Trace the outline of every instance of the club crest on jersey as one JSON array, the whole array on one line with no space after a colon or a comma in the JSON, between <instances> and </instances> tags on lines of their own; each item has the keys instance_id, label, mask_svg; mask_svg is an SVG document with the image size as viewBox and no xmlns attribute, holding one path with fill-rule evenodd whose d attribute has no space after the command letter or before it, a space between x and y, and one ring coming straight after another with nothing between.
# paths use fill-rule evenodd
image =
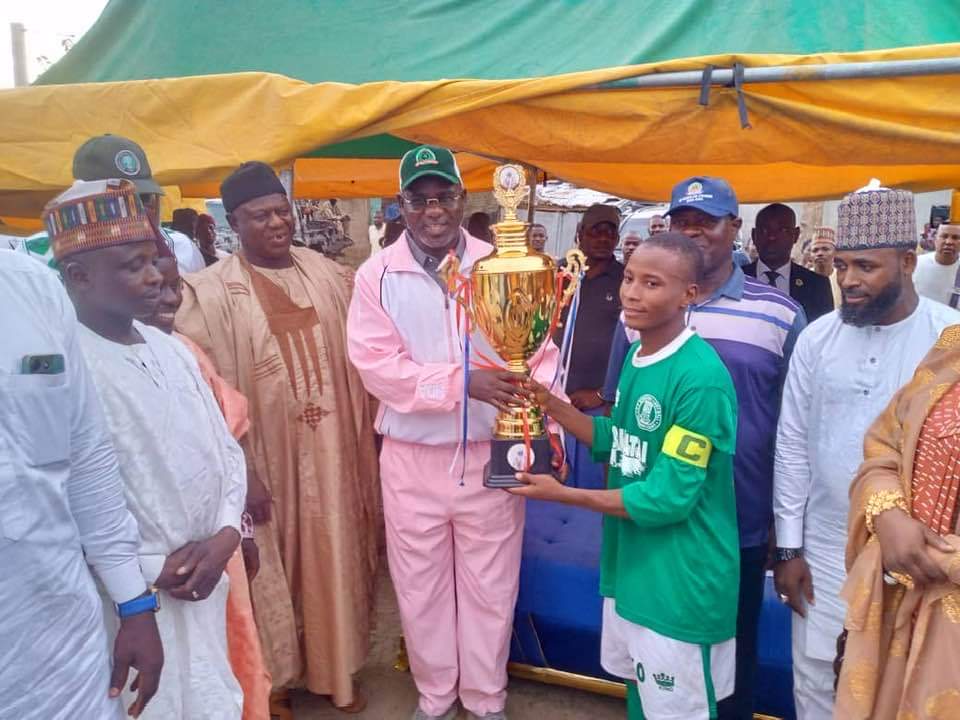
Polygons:
<instances>
[{"instance_id":1,"label":"club crest on jersey","mask_svg":"<svg viewBox=\"0 0 960 720\"><path fill-rule=\"evenodd\" d=\"M643 394L637 401L635 408L635 415L638 426L643 430L649 432L654 431L659 428L662 420L662 409L658 400L653 396L649 394Z\"/></svg>"}]
</instances>

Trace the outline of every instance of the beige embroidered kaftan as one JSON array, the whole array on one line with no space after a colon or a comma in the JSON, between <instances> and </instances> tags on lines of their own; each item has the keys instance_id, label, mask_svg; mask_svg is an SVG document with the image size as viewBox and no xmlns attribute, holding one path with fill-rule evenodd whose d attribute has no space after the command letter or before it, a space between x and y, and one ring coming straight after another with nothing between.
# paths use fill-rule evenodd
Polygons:
<instances>
[{"instance_id":1,"label":"beige embroidered kaftan","mask_svg":"<svg viewBox=\"0 0 960 720\"><path fill-rule=\"evenodd\" d=\"M261 553L261 570L253 585L254 608L267 665L276 688L304 686L316 694L332 695L337 706L353 702L351 677L363 664L367 654L380 528L379 493L370 401L356 372L347 359L345 345L347 308L350 290L350 272L312 251L292 248L294 267L283 270L255 269L238 254L184 280L184 300L177 317L177 329L198 344L212 358L220 375L249 398L251 429L243 442L249 473L255 473L272 493L272 521L256 530Z\"/></svg>"}]
</instances>

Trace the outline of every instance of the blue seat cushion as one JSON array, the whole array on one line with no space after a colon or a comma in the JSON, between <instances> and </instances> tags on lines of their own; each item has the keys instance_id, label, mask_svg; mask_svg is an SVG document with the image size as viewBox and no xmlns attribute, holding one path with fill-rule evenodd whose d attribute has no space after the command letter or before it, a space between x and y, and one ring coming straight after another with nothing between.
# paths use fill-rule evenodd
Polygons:
<instances>
[{"instance_id":1,"label":"blue seat cushion","mask_svg":"<svg viewBox=\"0 0 960 720\"><path fill-rule=\"evenodd\" d=\"M511 660L597 677L610 678L600 667L600 629L602 613L602 599L598 592L601 531L601 515L586 510L538 501L528 501L519 594L515 617L515 629Z\"/></svg>"}]
</instances>

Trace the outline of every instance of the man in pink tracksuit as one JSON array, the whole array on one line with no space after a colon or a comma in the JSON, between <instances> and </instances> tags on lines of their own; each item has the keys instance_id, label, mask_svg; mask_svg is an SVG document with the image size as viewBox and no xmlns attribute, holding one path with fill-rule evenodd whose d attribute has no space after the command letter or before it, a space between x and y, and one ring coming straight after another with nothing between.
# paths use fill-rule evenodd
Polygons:
<instances>
[{"instance_id":1,"label":"man in pink tracksuit","mask_svg":"<svg viewBox=\"0 0 960 720\"><path fill-rule=\"evenodd\" d=\"M469 372L467 442L462 446L463 361L462 324L458 326L457 307L438 268L452 249L460 259L461 273L469 276L473 263L494 248L460 229L466 197L454 156L444 148L422 146L408 152L401 161L399 198L407 229L397 242L369 259L358 271L348 322L348 351L368 390L381 401L376 427L384 437L381 470L389 565L398 600L411 668L421 698L412 720L452 720L458 696L472 718L504 720L509 642L518 583L524 513L523 500L504 491L483 488L483 469L490 456L490 441L497 408L515 402L516 387L506 371L474 369ZM532 363L539 379L549 383L556 367L558 350L550 341ZM471 334L471 346L488 358L497 357L479 332Z\"/></svg>"}]
</instances>

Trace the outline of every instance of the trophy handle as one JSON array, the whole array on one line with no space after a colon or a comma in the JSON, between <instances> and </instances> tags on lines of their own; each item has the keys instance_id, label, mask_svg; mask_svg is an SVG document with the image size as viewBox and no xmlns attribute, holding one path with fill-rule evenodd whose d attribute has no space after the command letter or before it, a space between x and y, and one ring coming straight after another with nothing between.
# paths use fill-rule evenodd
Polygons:
<instances>
[{"instance_id":1,"label":"trophy handle","mask_svg":"<svg viewBox=\"0 0 960 720\"><path fill-rule=\"evenodd\" d=\"M586 258L583 252L578 249L574 248L567 251L565 255L566 265L564 269L564 274L568 275L570 279L568 286L564 290L560 300L560 307L567 305L575 293L579 284L581 274L589 269L586 263Z\"/></svg>"}]
</instances>

